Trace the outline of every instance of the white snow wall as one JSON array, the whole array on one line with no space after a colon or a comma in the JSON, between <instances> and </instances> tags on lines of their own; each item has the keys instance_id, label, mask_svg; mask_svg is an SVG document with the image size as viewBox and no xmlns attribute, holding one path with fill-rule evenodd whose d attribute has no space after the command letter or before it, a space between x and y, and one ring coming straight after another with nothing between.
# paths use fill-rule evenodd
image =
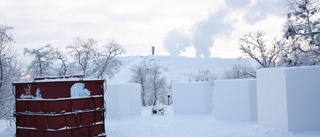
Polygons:
<instances>
[{"instance_id":1,"label":"white snow wall","mask_svg":"<svg viewBox=\"0 0 320 137\"><path fill-rule=\"evenodd\" d=\"M320 130L320 116L319 118L320 110L320 67L297 67L293 68L279 68L259 69L257 72L257 88L258 110L258 124L270 127L275 128L282 131L292 131L296 132L303 131L315 131Z\"/></svg>"},{"instance_id":2,"label":"white snow wall","mask_svg":"<svg viewBox=\"0 0 320 137\"><path fill-rule=\"evenodd\" d=\"M105 95L105 98L107 110L107 118L114 118L118 119L124 116L137 115L141 115L141 86L138 84L131 83L129 84L108 84L107 87L107 91Z\"/></svg>"},{"instance_id":3,"label":"white snow wall","mask_svg":"<svg viewBox=\"0 0 320 137\"><path fill-rule=\"evenodd\" d=\"M248 121L256 121L257 119L257 99L256 80L254 79L247 79L243 80L218 80L214 81L214 106L214 110L215 118L218 120L225 120Z\"/></svg>"},{"instance_id":4,"label":"white snow wall","mask_svg":"<svg viewBox=\"0 0 320 137\"><path fill-rule=\"evenodd\" d=\"M204 114L211 113L213 109L213 105L212 98L213 98L212 93L213 93L212 88L212 83L210 82L189 82L187 83L172 83L172 88L173 110L174 114Z\"/></svg>"}]
</instances>

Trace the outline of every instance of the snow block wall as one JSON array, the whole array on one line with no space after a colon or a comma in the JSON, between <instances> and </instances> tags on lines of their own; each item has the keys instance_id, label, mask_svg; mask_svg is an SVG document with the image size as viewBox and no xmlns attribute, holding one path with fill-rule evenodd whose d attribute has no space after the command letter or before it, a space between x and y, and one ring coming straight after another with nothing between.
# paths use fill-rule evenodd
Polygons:
<instances>
[{"instance_id":1,"label":"snow block wall","mask_svg":"<svg viewBox=\"0 0 320 137\"><path fill-rule=\"evenodd\" d=\"M211 113L213 109L213 105L212 98L213 98L212 93L213 93L212 88L212 83L210 82L198 82L190 83L192 82L188 83L172 83L172 88L173 110L174 114L204 114Z\"/></svg>"},{"instance_id":2,"label":"snow block wall","mask_svg":"<svg viewBox=\"0 0 320 137\"><path fill-rule=\"evenodd\" d=\"M252 79L247 79L245 80L218 80L214 81L214 94L215 102L214 100L215 112L215 116L216 120L225 120L248 121L256 121L257 119L257 97L256 84L256 80Z\"/></svg>"},{"instance_id":3,"label":"snow block wall","mask_svg":"<svg viewBox=\"0 0 320 137\"><path fill-rule=\"evenodd\" d=\"M141 86L138 84L131 83L129 84L108 84L107 86L107 90L105 94L105 98L107 109L107 113L106 117L109 118L114 118L118 119L124 116L137 115L141 115Z\"/></svg>"},{"instance_id":4,"label":"snow block wall","mask_svg":"<svg viewBox=\"0 0 320 137\"><path fill-rule=\"evenodd\" d=\"M319 118L320 110L320 67L296 67L294 68L281 68L259 69L257 72L257 88L258 110L258 123L261 125L270 127L275 128L282 131L292 131L296 132L305 131L320 131L320 116Z\"/></svg>"}]
</instances>

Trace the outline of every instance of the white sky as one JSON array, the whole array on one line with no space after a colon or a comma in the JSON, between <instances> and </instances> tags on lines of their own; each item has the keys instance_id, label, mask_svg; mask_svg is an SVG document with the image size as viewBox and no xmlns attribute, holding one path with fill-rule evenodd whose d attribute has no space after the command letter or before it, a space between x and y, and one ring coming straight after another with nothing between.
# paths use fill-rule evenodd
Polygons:
<instances>
[{"instance_id":1,"label":"white sky","mask_svg":"<svg viewBox=\"0 0 320 137\"><path fill-rule=\"evenodd\" d=\"M156 54L161 55L167 55L169 54L163 45L163 40L167 33L175 28L191 38L197 23L207 19L209 14L214 14L218 11L228 9L226 16L222 22L229 22L233 27L230 35L220 34L213 37L214 43L210 49L211 53L211 57L238 57L242 55L238 49L238 41L245 33L252 32L259 30L264 31L270 36L269 39L272 40L274 36L281 36L282 25L286 19L281 13L283 12L278 0L237 0L207 0L105 0L4 0L0 0L0 24L14 27L13 35L16 42L14 45L20 52L24 48L37 48L49 44L62 50L68 45L70 45L75 37L79 37L83 39L92 38L98 41L102 44L106 43L111 39L115 40L124 47L128 55L147 55L151 54L151 46L156 46ZM186 56L195 57L195 47L189 46L181 55Z\"/></svg>"}]
</instances>

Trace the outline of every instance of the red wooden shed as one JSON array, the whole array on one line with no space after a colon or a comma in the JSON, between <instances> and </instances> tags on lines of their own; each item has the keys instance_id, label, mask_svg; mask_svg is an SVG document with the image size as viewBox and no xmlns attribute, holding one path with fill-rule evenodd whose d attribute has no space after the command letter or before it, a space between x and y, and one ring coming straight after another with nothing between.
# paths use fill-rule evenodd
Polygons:
<instances>
[{"instance_id":1,"label":"red wooden shed","mask_svg":"<svg viewBox=\"0 0 320 137\"><path fill-rule=\"evenodd\" d=\"M82 79L81 77L77 78L55 77L56 78L49 77L51 78L38 78L30 82L16 82L12 84L16 99L16 133L17 137L55 137L59 136L64 137L83 137L106 136L105 132L104 117L105 108L104 103L104 85L105 81L100 79ZM78 90L89 91L90 94L78 94L81 96L72 96L72 87L75 85L83 85L83 89L77 87L74 89Z\"/></svg>"}]
</instances>

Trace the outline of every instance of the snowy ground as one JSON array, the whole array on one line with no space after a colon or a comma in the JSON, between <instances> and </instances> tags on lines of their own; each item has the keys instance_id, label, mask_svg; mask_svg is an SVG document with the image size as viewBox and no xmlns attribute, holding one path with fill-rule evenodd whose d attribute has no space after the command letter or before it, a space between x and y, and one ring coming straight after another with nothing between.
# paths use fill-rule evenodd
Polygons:
<instances>
[{"instance_id":1,"label":"snowy ground","mask_svg":"<svg viewBox=\"0 0 320 137\"><path fill-rule=\"evenodd\" d=\"M0 137L14 137L15 131L15 127L9 126L9 125L8 121L2 120L0 120Z\"/></svg>"},{"instance_id":2,"label":"snowy ground","mask_svg":"<svg viewBox=\"0 0 320 137\"><path fill-rule=\"evenodd\" d=\"M169 107L165 115L158 115L152 116L150 107L142 109L142 116L135 116L125 117L121 119L106 119L106 130L108 137L176 137L320 137L320 132L301 132L297 133L289 132L280 132L275 130L271 128L260 126L255 122L247 122L225 121L216 121L213 114L203 115L173 115L171 107ZM0 121L0 137L13 137L15 132L15 127L7 127L6 121Z\"/></svg>"},{"instance_id":3,"label":"snowy ground","mask_svg":"<svg viewBox=\"0 0 320 137\"><path fill-rule=\"evenodd\" d=\"M216 121L213 114L205 115L173 115L171 107L168 109L165 116L158 115L152 116L150 112L151 108L143 108L142 112L142 116L138 116L126 117L122 119L118 120L114 120L107 119L106 124L106 130L109 137L152 137L150 136L157 137L320 137L320 132L302 132L298 133L288 132L280 132L273 129L260 126L255 122L247 122L225 121Z\"/></svg>"},{"instance_id":4,"label":"snowy ground","mask_svg":"<svg viewBox=\"0 0 320 137\"><path fill-rule=\"evenodd\" d=\"M170 106L164 116L159 115L155 116L151 116L151 107L146 108L142 108L142 116L135 116L125 117L121 119L106 119L106 130L108 137L320 137L320 131L316 132L301 132L297 133L291 132L281 132L271 128L260 126L255 122L218 121L215 121L214 114L204 115L173 115L172 109ZM183 82L188 81L190 74L195 74L199 70L209 70L220 77L225 70L230 68L235 64L249 65L252 63L248 60L227 59L213 58L204 59L194 58L163 56L158 57L154 56L147 57L123 57L124 63L119 73L117 73L111 83L126 83L129 81L131 74L130 70L133 65L137 65L144 61L153 61L163 66L167 69L164 73L171 81L178 81ZM13 137L15 133L15 127L8 127L8 122L0 120L0 137Z\"/></svg>"}]
</instances>

